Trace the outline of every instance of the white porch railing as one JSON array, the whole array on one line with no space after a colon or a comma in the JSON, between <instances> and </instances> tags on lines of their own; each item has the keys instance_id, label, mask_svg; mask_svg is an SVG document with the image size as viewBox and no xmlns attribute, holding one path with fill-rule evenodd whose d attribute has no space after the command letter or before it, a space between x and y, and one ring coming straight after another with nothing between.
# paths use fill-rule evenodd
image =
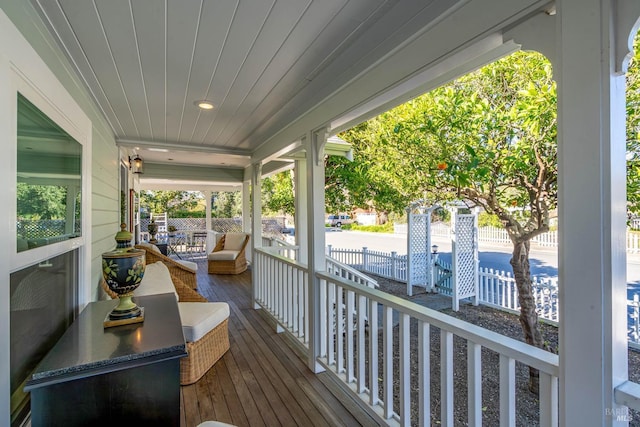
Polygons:
<instances>
[{"instance_id":1,"label":"white porch railing","mask_svg":"<svg viewBox=\"0 0 640 427\"><path fill-rule=\"evenodd\" d=\"M254 250L254 267L258 279L253 283L256 302L274 318L280 326L297 338L304 346L308 348L309 330L309 325L307 313L309 280L307 266L301 264L278 253L278 248L264 248Z\"/></svg>"},{"instance_id":2,"label":"white porch railing","mask_svg":"<svg viewBox=\"0 0 640 427\"><path fill-rule=\"evenodd\" d=\"M327 254L343 263L374 274L401 282L406 282L406 256L394 252L390 253L373 252L366 249L346 249L334 248L329 245L327 249ZM518 293L514 278L510 272L498 271L481 267L479 271L479 303L519 314ZM534 296L539 317L552 324L557 324L558 320L558 281L554 278L541 278L533 275L532 280ZM628 299L628 341L630 346L640 349L640 295L634 295L632 299ZM450 270L451 266L438 259L439 268L434 269L436 288L438 292L450 296L452 292L450 283L444 280L447 276L446 269ZM373 263L369 261L365 264L363 259L376 259ZM375 266L376 270L372 272L371 265ZM364 265L370 268L365 270ZM382 265L383 261L387 266Z\"/></svg>"},{"instance_id":3,"label":"white porch railing","mask_svg":"<svg viewBox=\"0 0 640 427\"><path fill-rule=\"evenodd\" d=\"M279 254L288 258L294 260L298 259L298 253L299 247L291 244L283 240L275 238L262 236L262 246L265 247L274 248Z\"/></svg>"},{"instance_id":4,"label":"white porch railing","mask_svg":"<svg viewBox=\"0 0 640 427\"><path fill-rule=\"evenodd\" d=\"M257 303L275 318L278 323L307 347L311 335L320 334L320 353L318 361L368 405L386 422L397 425L430 425L432 411L429 394L432 368L430 357L430 326L440 329L440 358L432 362L440 371L440 421L442 425L454 425L454 392L453 343L454 335L466 341L468 380L467 398L470 420L481 421L483 412L481 350L485 348L498 353L500 362L500 410L502 425L515 424L515 363L520 362L540 370L540 425L556 425L558 420L558 356L553 354L377 290L342 278L327 272L316 273L320 288L320 322L313 331L309 330L308 318L309 274L305 266L264 248L255 250L255 264L257 281L254 285ZM411 372L417 370L418 385L419 419L411 419ZM410 322L417 323L417 354L411 353ZM394 334L394 318L399 319L399 330ZM399 369L394 369L393 361L395 356L399 357ZM394 393L400 399L394 410ZM399 343L395 350L394 337ZM400 387L394 392L394 384Z\"/></svg>"},{"instance_id":5,"label":"white porch railing","mask_svg":"<svg viewBox=\"0 0 640 427\"><path fill-rule=\"evenodd\" d=\"M378 287L377 281L369 277L357 270L328 256L327 255L326 264L326 270L330 273L338 276L344 279L355 282L362 285L375 288Z\"/></svg>"}]
</instances>

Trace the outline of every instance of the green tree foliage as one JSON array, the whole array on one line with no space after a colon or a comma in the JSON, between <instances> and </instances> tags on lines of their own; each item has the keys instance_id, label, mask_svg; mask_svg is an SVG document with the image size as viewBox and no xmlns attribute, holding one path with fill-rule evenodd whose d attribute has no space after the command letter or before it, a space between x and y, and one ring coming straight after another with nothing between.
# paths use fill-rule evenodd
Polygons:
<instances>
[{"instance_id":1,"label":"green tree foliage","mask_svg":"<svg viewBox=\"0 0 640 427\"><path fill-rule=\"evenodd\" d=\"M361 124L341 134L341 138L351 142L356 148L354 152L354 160L350 161L345 158L336 156L328 156L325 160L325 197L326 209L328 213L348 212L357 207L375 210L381 214L383 224L388 213L404 213L404 209L411 199L408 193L404 192L401 186L396 186L394 182L389 181L388 174L379 174L379 168L389 166L378 150L375 131L375 121L370 121Z\"/></svg>"},{"instance_id":2,"label":"green tree foliage","mask_svg":"<svg viewBox=\"0 0 640 427\"><path fill-rule=\"evenodd\" d=\"M287 170L266 178L262 181L261 188L263 213L267 215L295 215L293 171Z\"/></svg>"},{"instance_id":3,"label":"green tree foliage","mask_svg":"<svg viewBox=\"0 0 640 427\"><path fill-rule=\"evenodd\" d=\"M629 67L626 77L627 85L627 115L626 124L627 146L627 190L628 208L631 214L640 215L640 34L636 36L634 44L634 56L631 61Z\"/></svg>"},{"instance_id":4,"label":"green tree foliage","mask_svg":"<svg viewBox=\"0 0 640 427\"><path fill-rule=\"evenodd\" d=\"M148 212L156 214L159 213L167 212L168 217L179 217L183 215L180 213L185 211L190 212L203 210L201 201L203 193L190 191L165 191L161 190L155 191L146 190L140 192L140 199L141 207Z\"/></svg>"},{"instance_id":5,"label":"green tree foliage","mask_svg":"<svg viewBox=\"0 0 640 427\"><path fill-rule=\"evenodd\" d=\"M384 113L342 136L354 145L355 156L365 160L366 176L386 185L396 193L392 200L402 200L401 207L409 201L424 198L434 203L455 199L464 201L469 207L480 206L489 214L496 215L512 240L514 248L511 263L518 288L521 311L520 319L527 343L543 348L544 342L538 326L531 284L529 262L530 239L549 230L549 211L557 206L556 87L549 62L537 53L518 52Z\"/></svg>"},{"instance_id":6,"label":"green tree foliage","mask_svg":"<svg viewBox=\"0 0 640 427\"><path fill-rule=\"evenodd\" d=\"M234 218L242 215L241 196L241 192L213 192L211 201L212 205L212 217L217 218Z\"/></svg>"},{"instance_id":7,"label":"green tree foliage","mask_svg":"<svg viewBox=\"0 0 640 427\"><path fill-rule=\"evenodd\" d=\"M18 219L29 220L41 220L64 219L66 214L66 198L67 192L66 187L50 185L32 185L24 183L17 183L17 211Z\"/></svg>"}]
</instances>

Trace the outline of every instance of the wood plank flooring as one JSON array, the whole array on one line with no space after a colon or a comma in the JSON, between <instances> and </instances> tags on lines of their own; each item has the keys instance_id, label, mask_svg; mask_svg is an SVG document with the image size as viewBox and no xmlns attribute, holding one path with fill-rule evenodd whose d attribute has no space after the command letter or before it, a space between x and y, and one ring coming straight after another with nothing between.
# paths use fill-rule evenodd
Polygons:
<instances>
[{"instance_id":1,"label":"wood plank flooring","mask_svg":"<svg viewBox=\"0 0 640 427\"><path fill-rule=\"evenodd\" d=\"M252 309L250 294L251 284L251 270L239 275L208 275L206 261L198 261L198 291L211 301L226 301L230 306L229 334L231 348L200 381L194 384L181 387L181 427L193 427L204 421L215 420L239 426L369 426L378 424L349 396L341 391L327 374L314 375L296 352L285 334L276 334L274 326L261 311Z\"/></svg>"}]
</instances>

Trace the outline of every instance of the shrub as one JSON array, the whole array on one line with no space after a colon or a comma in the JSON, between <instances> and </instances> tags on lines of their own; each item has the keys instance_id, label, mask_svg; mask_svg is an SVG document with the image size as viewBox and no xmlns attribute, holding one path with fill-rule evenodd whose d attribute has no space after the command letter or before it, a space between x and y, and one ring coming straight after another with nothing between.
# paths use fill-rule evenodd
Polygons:
<instances>
[{"instance_id":1,"label":"shrub","mask_svg":"<svg viewBox=\"0 0 640 427\"><path fill-rule=\"evenodd\" d=\"M341 228L349 230L385 233L394 232L393 223L388 222L383 225L361 225L353 224L345 225Z\"/></svg>"}]
</instances>

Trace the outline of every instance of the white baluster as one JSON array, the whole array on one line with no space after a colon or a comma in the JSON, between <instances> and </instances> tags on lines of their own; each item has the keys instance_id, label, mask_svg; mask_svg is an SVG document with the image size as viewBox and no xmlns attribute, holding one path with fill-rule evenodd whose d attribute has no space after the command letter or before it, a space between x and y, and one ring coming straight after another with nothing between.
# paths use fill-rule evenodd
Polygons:
<instances>
[{"instance_id":1,"label":"white baluster","mask_svg":"<svg viewBox=\"0 0 640 427\"><path fill-rule=\"evenodd\" d=\"M500 388L499 392L500 398L500 427L515 427L515 360L508 357L500 353L499 364L500 376Z\"/></svg>"},{"instance_id":2,"label":"white baluster","mask_svg":"<svg viewBox=\"0 0 640 427\"><path fill-rule=\"evenodd\" d=\"M453 395L454 390L453 385L453 333L444 330L440 330L441 348L440 362L441 374L441 426L446 427L453 427L454 424L453 409L454 400Z\"/></svg>"},{"instance_id":3,"label":"white baluster","mask_svg":"<svg viewBox=\"0 0 640 427\"><path fill-rule=\"evenodd\" d=\"M378 404L379 399L378 396L378 378L379 376L378 367L378 303L374 300L369 300L369 381L370 405L373 407Z\"/></svg>"},{"instance_id":4,"label":"white baluster","mask_svg":"<svg viewBox=\"0 0 640 427\"><path fill-rule=\"evenodd\" d=\"M468 425L471 427L478 427L482 426L482 389L481 356L481 346L468 340L467 345L467 364L468 398Z\"/></svg>"},{"instance_id":5,"label":"white baluster","mask_svg":"<svg viewBox=\"0 0 640 427\"><path fill-rule=\"evenodd\" d=\"M393 415L393 323L392 321L393 311L391 307L385 306L383 313L383 361L384 403L384 419L390 419Z\"/></svg>"},{"instance_id":6,"label":"white baluster","mask_svg":"<svg viewBox=\"0 0 640 427\"><path fill-rule=\"evenodd\" d=\"M427 427L431 425L430 389L430 325L425 322L419 322L418 329L418 347L419 397L419 427Z\"/></svg>"}]
</instances>

